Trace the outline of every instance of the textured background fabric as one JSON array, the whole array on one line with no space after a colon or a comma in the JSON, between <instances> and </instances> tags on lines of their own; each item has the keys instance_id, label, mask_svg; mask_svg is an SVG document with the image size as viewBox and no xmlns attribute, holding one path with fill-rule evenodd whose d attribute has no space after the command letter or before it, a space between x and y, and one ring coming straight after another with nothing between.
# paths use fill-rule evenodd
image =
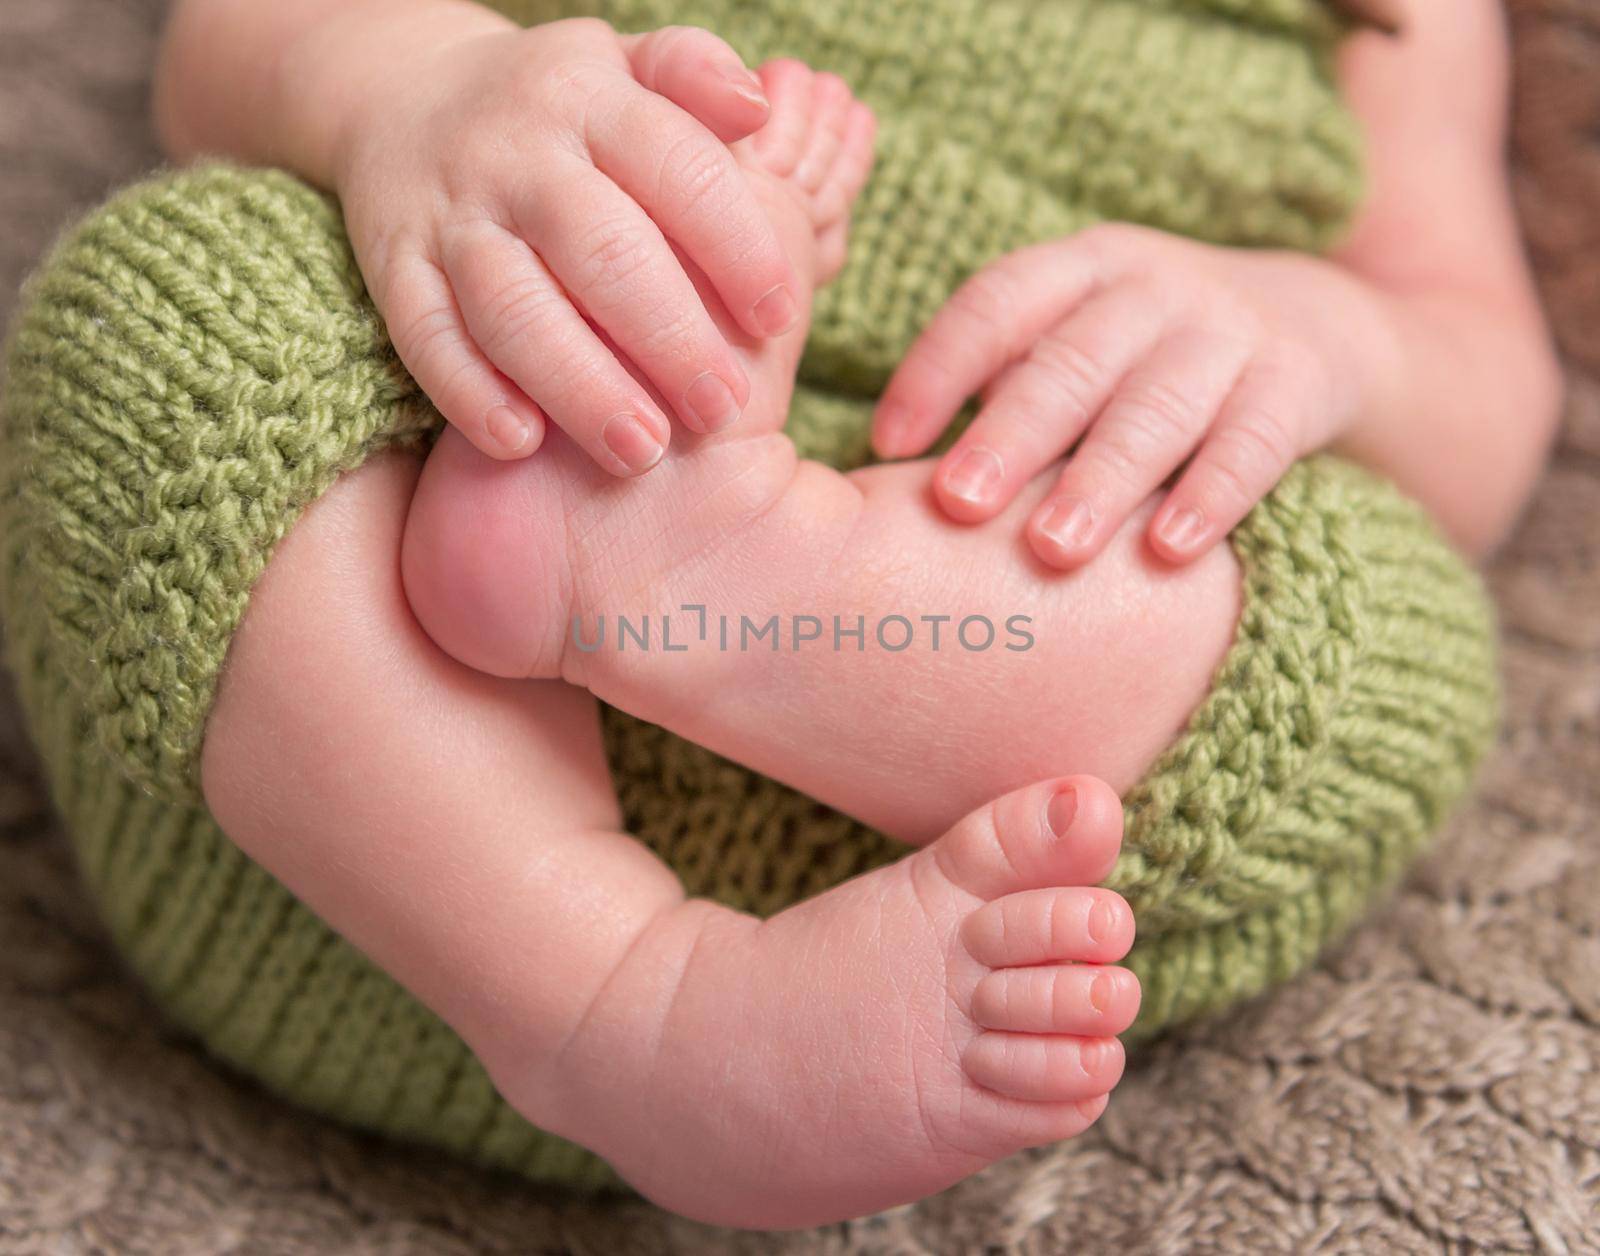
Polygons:
<instances>
[{"instance_id":1,"label":"textured background fabric","mask_svg":"<svg viewBox=\"0 0 1600 1256\"><path fill-rule=\"evenodd\" d=\"M1510 723L1478 804L1387 913L1314 974L1227 1026L1191 1034L1152 1053L1124 1084L1100 1129L1080 1141L1001 1166L940 1198L874 1220L797 1236L726 1236L669 1218L643 1204L572 1205L429 1156L354 1137L295 1113L222 1074L169 1032L116 969L51 824L8 706L0 718L0 1251L792 1251L1135 1250L1422 1250L1474 1242L1497 1249L1591 1250L1600 1246L1600 636L1600 28L1597 0L1519 0L1520 152L1528 225L1574 370L1575 397L1564 448L1532 515L1493 573L1506 618ZM159 4L154 0L6 1L0 11L0 316L55 225L154 161L142 96Z\"/></svg>"}]
</instances>

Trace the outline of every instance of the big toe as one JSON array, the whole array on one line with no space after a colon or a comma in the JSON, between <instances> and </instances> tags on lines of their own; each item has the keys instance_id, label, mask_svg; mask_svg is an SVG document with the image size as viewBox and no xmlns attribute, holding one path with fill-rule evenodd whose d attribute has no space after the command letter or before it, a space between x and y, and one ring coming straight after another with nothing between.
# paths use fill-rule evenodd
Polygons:
<instances>
[{"instance_id":1,"label":"big toe","mask_svg":"<svg viewBox=\"0 0 1600 1256\"><path fill-rule=\"evenodd\" d=\"M565 558L555 495L532 491L532 481L547 482L556 452L547 447L523 462L498 462L478 453L455 428L441 434L420 477L408 517L401 554L402 579L411 611L423 629L443 651L477 671L522 679L556 674L565 626Z\"/></svg>"},{"instance_id":2,"label":"big toe","mask_svg":"<svg viewBox=\"0 0 1600 1256\"><path fill-rule=\"evenodd\" d=\"M958 887L980 898L992 900L1018 891L1058 886L1095 885L1109 875L1121 846L1122 806L1114 790L1098 778L1077 775L1019 789L971 813L928 850L947 878Z\"/></svg>"},{"instance_id":3,"label":"big toe","mask_svg":"<svg viewBox=\"0 0 1600 1256\"><path fill-rule=\"evenodd\" d=\"M765 125L748 138L732 146L735 156L746 165L781 179L792 178L808 148L811 130L810 109L815 73L799 60L783 58L765 63L758 72L769 103L769 114Z\"/></svg>"}]
</instances>

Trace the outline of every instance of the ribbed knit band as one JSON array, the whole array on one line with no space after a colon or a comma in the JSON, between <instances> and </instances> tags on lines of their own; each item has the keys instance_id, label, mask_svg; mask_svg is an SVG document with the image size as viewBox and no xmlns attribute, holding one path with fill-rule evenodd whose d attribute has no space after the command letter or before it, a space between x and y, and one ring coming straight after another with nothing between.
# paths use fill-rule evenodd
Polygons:
<instances>
[{"instance_id":1,"label":"ribbed knit band","mask_svg":"<svg viewBox=\"0 0 1600 1256\"><path fill-rule=\"evenodd\" d=\"M28 288L11 347L0 437L0 603L19 691L56 799L115 938L157 998L221 1057L315 1110L545 1178L597 1186L615 1180L594 1157L528 1126L499 1100L463 1043L230 844L198 803L194 767L219 669L255 579L302 507L375 449L422 440L438 421L397 365L359 282L333 205L284 175L213 168L159 178L124 193L70 234ZM1296 971L1408 860L1463 788L1494 723L1492 631L1483 590L1415 508L1368 475L1325 458L1300 464L1234 535L1247 584L1239 637L1191 727L1129 799L1128 850L1113 879L1139 911L1140 941L1131 961L1147 985L1141 1034L1222 1005ZM903 854L903 848L799 794L654 728L608 711L606 744L627 821L698 892L764 914ZM867 404L851 393L888 341L841 369L838 389L803 388L788 427L803 452L849 466L864 458ZM850 280L861 299L830 306L838 357L851 323L899 306L907 320L935 307L962 274L936 259L917 269L930 235L890 256L920 279ZM987 240L972 260L1013 237L982 235L991 207L970 185L986 168L970 162L962 185L904 185L952 241ZM1247 220L1313 223L1258 185L1237 192ZM1239 165L1238 177L1295 163L1273 142ZM879 227L864 221L853 266L873 274L869 240ZM1282 32L1266 35L1265 63L1278 65ZM913 232L925 214L895 220Z\"/></svg>"}]
</instances>

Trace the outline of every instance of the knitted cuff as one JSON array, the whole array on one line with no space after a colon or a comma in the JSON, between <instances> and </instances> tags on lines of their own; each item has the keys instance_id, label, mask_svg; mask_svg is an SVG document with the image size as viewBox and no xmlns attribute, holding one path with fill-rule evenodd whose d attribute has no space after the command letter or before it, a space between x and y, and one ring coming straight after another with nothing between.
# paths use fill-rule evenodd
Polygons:
<instances>
[{"instance_id":1,"label":"knitted cuff","mask_svg":"<svg viewBox=\"0 0 1600 1256\"><path fill-rule=\"evenodd\" d=\"M1234 644L1186 731L1127 798L1124 854L1108 884L1126 894L1139 922L1139 938L1129 962L1145 986L1136 1038L1249 997L1300 972L1411 863L1470 785L1473 772L1494 738L1499 709L1494 610L1478 576L1443 539L1423 510L1385 482L1330 456L1297 464L1231 538L1244 572L1244 604Z\"/></svg>"},{"instance_id":2,"label":"knitted cuff","mask_svg":"<svg viewBox=\"0 0 1600 1256\"><path fill-rule=\"evenodd\" d=\"M363 288L334 203L285 174L216 166L163 176L128 189L63 239L26 292L10 351L0 450L0 594L8 611L21 599L43 599L55 666L63 668L102 748L126 776L163 797L196 800L198 752L223 659L254 582L301 510L340 475L382 447L420 439L439 422L395 359Z\"/></svg>"}]
</instances>

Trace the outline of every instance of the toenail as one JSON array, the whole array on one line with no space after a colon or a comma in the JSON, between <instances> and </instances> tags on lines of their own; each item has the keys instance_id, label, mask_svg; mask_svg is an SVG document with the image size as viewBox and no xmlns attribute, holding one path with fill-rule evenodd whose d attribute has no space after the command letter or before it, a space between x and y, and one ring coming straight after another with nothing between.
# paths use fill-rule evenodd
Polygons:
<instances>
[{"instance_id":1,"label":"toenail","mask_svg":"<svg viewBox=\"0 0 1600 1256\"><path fill-rule=\"evenodd\" d=\"M1077 795L1074 787L1068 786L1055 793L1047 805L1047 821L1050 831L1057 837L1064 837L1070 828L1077 809Z\"/></svg>"},{"instance_id":2,"label":"toenail","mask_svg":"<svg viewBox=\"0 0 1600 1256\"><path fill-rule=\"evenodd\" d=\"M757 301L754 307L754 319L766 336L775 336L783 333L793 326L798 314L798 308L787 286L781 284L771 289Z\"/></svg>"},{"instance_id":3,"label":"toenail","mask_svg":"<svg viewBox=\"0 0 1600 1256\"><path fill-rule=\"evenodd\" d=\"M1086 1074L1094 1075L1104 1073L1112 1061L1112 1056L1115 1049L1111 1039L1099 1038L1086 1041L1080 1049L1080 1066Z\"/></svg>"},{"instance_id":4,"label":"toenail","mask_svg":"<svg viewBox=\"0 0 1600 1256\"><path fill-rule=\"evenodd\" d=\"M1199 510L1193 507L1186 507L1169 515L1160 525L1157 533L1163 543L1173 550L1184 551L1190 548L1198 541L1205 531L1205 519Z\"/></svg>"},{"instance_id":5,"label":"toenail","mask_svg":"<svg viewBox=\"0 0 1600 1256\"><path fill-rule=\"evenodd\" d=\"M688 408L699 421L706 433L718 431L730 425L740 417L740 408L732 388L714 373L707 371L698 376L686 390L685 401Z\"/></svg>"},{"instance_id":6,"label":"toenail","mask_svg":"<svg viewBox=\"0 0 1600 1256\"><path fill-rule=\"evenodd\" d=\"M1037 525L1037 532L1065 549L1076 549L1087 541L1093 529L1094 513L1092 506L1083 498L1064 498L1053 503L1040 518Z\"/></svg>"},{"instance_id":7,"label":"toenail","mask_svg":"<svg viewBox=\"0 0 1600 1256\"><path fill-rule=\"evenodd\" d=\"M762 108L769 108L769 102L759 78L747 69L731 67L720 72L720 76L734 93L746 101Z\"/></svg>"},{"instance_id":8,"label":"toenail","mask_svg":"<svg viewBox=\"0 0 1600 1256\"><path fill-rule=\"evenodd\" d=\"M488 435L506 453L515 453L526 447L531 435L531 426L509 406L501 404L490 409L484 421Z\"/></svg>"},{"instance_id":9,"label":"toenail","mask_svg":"<svg viewBox=\"0 0 1600 1256\"><path fill-rule=\"evenodd\" d=\"M1094 976L1089 989L1089 1000L1095 1011L1103 1013L1108 1010L1116 998L1120 982L1111 972L1104 972Z\"/></svg>"},{"instance_id":10,"label":"toenail","mask_svg":"<svg viewBox=\"0 0 1600 1256\"><path fill-rule=\"evenodd\" d=\"M1098 897L1088 913L1086 928L1091 941L1102 942L1108 939L1117 927L1119 913L1109 900Z\"/></svg>"},{"instance_id":11,"label":"toenail","mask_svg":"<svg viewBox=\"0 0 1600 1256\"><path fill-rule=\"evenodd\" d=\"M942 477L946 492L956 498L974 505L983 505L993 498L1001 483L1004 474L1003 465L998 455L988 449L972 448L963 452Z\"/></svg>"},{"instance_id":12,"label":"toenail","mask_svg":"<svg viewBox=\"0 0 1600 1256\"><path fill-rule=\"evenodd\" d=\"M663 445L635 415L629 412L623 412L609 419L602 430L602 439L607 448L629 472L637 474L650 469L660 460L664 452Z\"/></svg>"}]
</instances>

